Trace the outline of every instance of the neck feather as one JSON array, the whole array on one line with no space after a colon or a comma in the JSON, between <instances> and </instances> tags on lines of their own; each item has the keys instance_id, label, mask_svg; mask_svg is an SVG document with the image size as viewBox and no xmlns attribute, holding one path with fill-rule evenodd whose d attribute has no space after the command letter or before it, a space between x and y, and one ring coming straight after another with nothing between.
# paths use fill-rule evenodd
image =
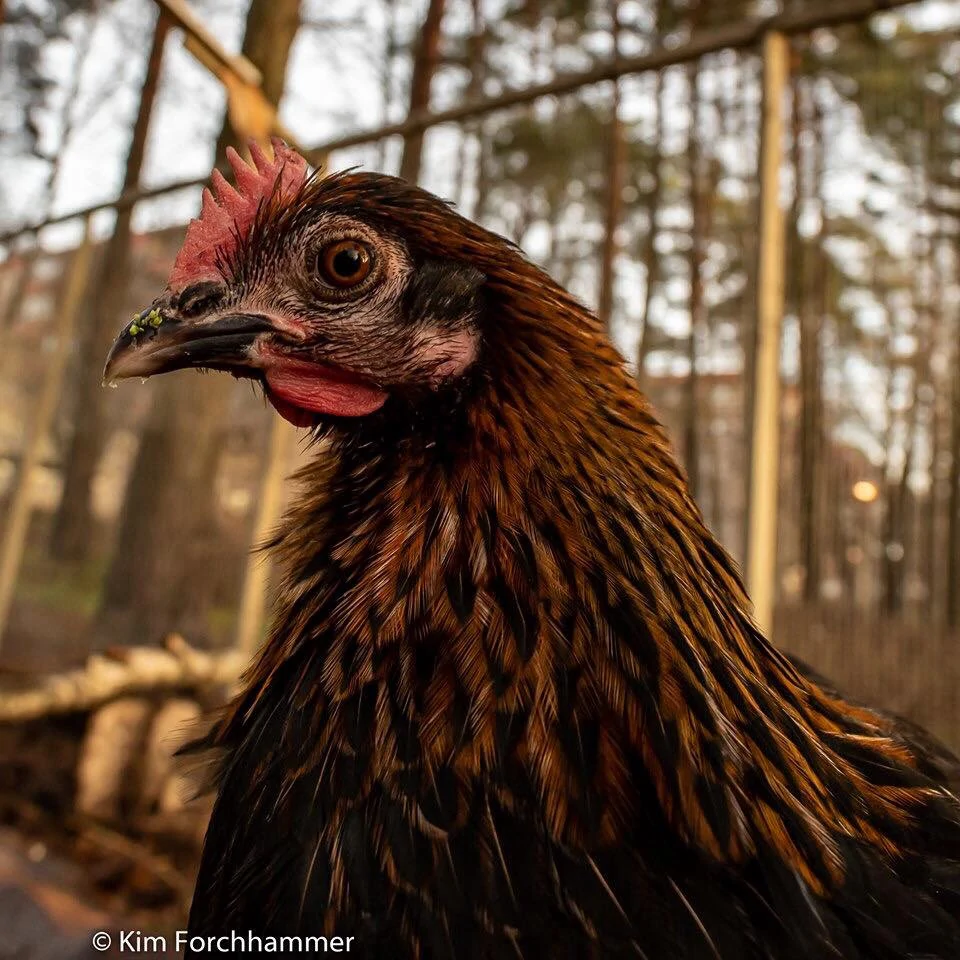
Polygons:
<instances>
[{"instance_id":1,"label":"neck feather","mask_svg":"<svg viewBox=\"0 0 960 960\"><path fill-rule=\"evenodd\" d=\"M510 338L485 344L491 371L459 411L453 428L381 441L341 437L299 476L304 492L275 546L287 571L272 637L222 734L235 742L254 705L274 692L286 703L320 703L311 748L318 764L334 742L367 737L374 776L386 782L413 752L429 770L452 765L461 779L514 762L534 782L548 828L566 844L619 843L643 820L643 805L655 803L677 834L722 861L738 862L768 850L793 867L817 891L842 878L847 841L866 843L894 856L917 807L937 792L881 717L851 706L812 683L758 633L735 566L705 526L658 423L593 323L566 300L557 302L570 321L545 325L513 317ZM362 735L355 728L363 697L370 708Z\"/></svg>"}]
</instances>

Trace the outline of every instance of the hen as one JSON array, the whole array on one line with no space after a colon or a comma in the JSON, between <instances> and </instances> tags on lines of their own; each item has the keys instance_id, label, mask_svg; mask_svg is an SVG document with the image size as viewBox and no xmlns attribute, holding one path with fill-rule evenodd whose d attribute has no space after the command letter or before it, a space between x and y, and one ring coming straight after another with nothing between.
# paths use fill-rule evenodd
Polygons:
<instances>
[{"instance_id":1,"label":"hen","mask_svg":"<svg viewBox=\"0 0 960 960\"><path fill-rule=\"evenodd\" d=\"M272 546L286 571L269 639L208 743L220 751L218 790L190 918L191 935L340 935L354 956L393 958L546 958L952 960L960 956L960 806L946 779L953 759L905 724L846 701L772 647L757 630L737 569L705 525L656 419L593 315L511 244L463 218L435 197L399 179L366 173L308 176L304 160L278 142L270 159L254 146L251 165L232 155L237 189L216 174L161 297L121 333L107 362L107 378L143 376L190 366L255 377L279 413L330 443L298 477L303 490Z\"/></svg>"}]
</instances>

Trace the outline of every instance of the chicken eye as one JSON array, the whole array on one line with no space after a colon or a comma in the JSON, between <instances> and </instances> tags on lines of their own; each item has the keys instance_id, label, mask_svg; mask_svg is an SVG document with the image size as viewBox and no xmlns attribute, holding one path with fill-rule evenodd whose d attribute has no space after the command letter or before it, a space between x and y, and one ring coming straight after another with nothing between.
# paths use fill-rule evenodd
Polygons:
<instances>
[{"instance_id":1,"label":"chicken eye","mask_svg":"<svg viewBox=\"0 0 960 960\"><path fill-rule=\"evenodd\" d=\"M318 258L317 267L323 279L332 286L343 288L356 286L366 279L372 269L372 257L367 247L356 240L342 240L331 244L322 249Z\"/></svg>"}]
</instances>

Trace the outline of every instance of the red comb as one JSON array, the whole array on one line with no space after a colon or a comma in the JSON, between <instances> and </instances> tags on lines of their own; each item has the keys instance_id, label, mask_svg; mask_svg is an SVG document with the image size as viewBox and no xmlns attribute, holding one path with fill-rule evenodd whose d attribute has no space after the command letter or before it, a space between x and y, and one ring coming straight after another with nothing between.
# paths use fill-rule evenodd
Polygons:
<instances>
[{"instance_id":1,"label":"red comb","mask_svg":"<svg viewBox=\"0 0 960 960\"><path fill-rule=\"evenodd\" d=\"M168 281L168 286L175 290L202 279L218 277L217 260L235 247L237 240L246 238L261 203L276 192L282 197L292 196L302 185L306 177L306 160L279 139L272 139L274 158L270 160L257 143L251 140L249 148L253 164L246 163L233 148L227 147L227 158L235 174L236 188L230 185L218 170L214 170L211 179L213 190L204 188L201 212L188 226L183 244L178 254Z\"/></svg>"}]
</instances>

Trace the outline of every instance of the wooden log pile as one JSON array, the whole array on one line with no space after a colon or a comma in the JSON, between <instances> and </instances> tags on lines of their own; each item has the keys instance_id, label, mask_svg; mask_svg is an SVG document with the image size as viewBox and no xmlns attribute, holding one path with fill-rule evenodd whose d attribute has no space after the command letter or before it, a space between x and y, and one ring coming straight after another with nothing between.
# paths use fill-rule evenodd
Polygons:
<instances>
[{"instance_id":1,"label":"wooden log pile","mask_svg":"<svg viewBox=\"0 0 960 960\"><path fill-rule=\"evenodd\" d=\"M0 824L59 856L80 864L98 894L113 898L111 909L126 912L139 909L185 910L211 804L194 770L174 755L180 744L203 733L203 719L227 699L248 659L238 650L208 652L194 648L179 635L171 635L161 647L112 650L90 656L83 667L31 680L0 679Z\"/></svg>"}]
</instances>

